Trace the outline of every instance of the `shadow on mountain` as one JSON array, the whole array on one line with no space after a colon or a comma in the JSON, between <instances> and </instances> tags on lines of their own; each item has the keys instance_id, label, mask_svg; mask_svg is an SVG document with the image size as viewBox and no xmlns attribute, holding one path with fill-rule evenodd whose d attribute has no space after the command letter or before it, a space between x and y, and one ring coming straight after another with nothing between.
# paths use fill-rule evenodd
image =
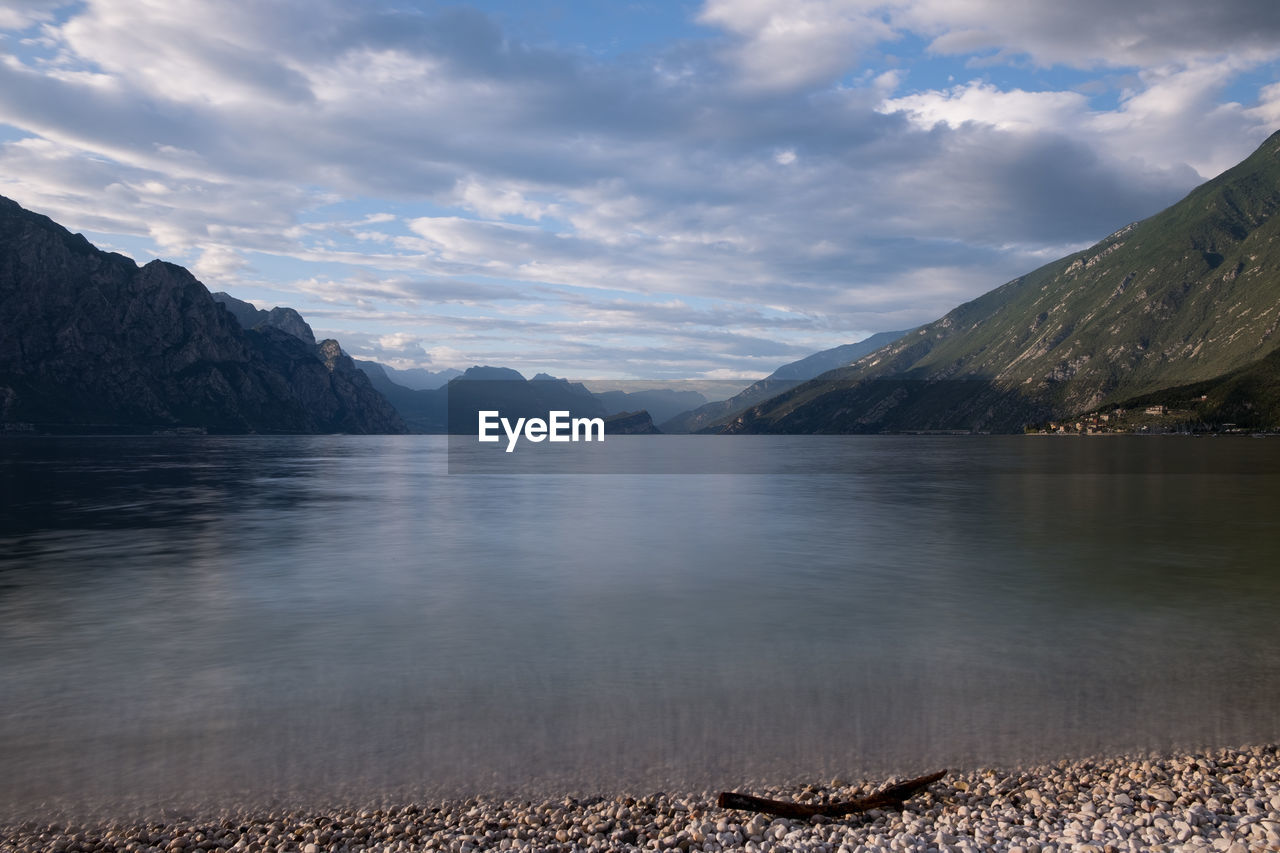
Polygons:
<instances>
[{"instance_id":1,"label":"shadow on mountain","mask_svg":"<svg viewBox=\"0 0 1280 853\"><path fill-rule=\"evenodd\" d=\"M706 428L707 433L812 434L949 433L1022 433L1024 425L1048 414L1049 406L986 380L969 379L936 381L888 378L864 380L811 380L743 412L723 424Z\"/></svg>"}]
</instances>

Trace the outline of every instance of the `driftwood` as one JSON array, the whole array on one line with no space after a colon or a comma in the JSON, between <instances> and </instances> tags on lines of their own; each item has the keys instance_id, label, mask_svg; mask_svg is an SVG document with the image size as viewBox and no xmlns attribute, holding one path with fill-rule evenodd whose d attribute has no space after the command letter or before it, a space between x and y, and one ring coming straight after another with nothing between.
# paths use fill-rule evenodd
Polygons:
<instances>
[{"instance_id":1,"label":"driftwood","mask_svg":"<svg viewBox=\"0 0 1280 853\"><path fill-rule=\"evenodd\" d=\"M804 819L820 816L831 818L838 818L875 809L893 809L901 811L904 807L905 801L943 777L947 771L941 771L888 786L876 793L846 801L812 805L763 798L732 792L722 792L717 799L718 807L765 813L791 819Z\"/></svg>"}]
</instances>

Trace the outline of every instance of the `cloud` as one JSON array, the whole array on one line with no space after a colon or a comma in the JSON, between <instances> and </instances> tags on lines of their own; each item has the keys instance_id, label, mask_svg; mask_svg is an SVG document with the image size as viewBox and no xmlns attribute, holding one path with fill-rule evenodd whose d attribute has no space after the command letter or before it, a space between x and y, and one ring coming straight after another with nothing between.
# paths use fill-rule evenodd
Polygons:
<instances>
[{"instance_id":1,"label":"cloud","mask_svg":"<svg viewBox=\"0 0 1280 853\"><path fill-rule=\"evenodd\" d=\"M55 12L61 7L68 5L69 0L7 0L0 8L0 30L23 30L33 25L51 20Z\"/></svg>"},{"instance_id":2,"label":"cloud","mask_svg":"<svg viewBox=\"0 0 1280 853\"><path fill-rule=\"evenodd\" d=\"M880 41L893 38L894 34L886 21L875 13L876 4L835 0L794 0L785 4L761 0L708 0L699 16L700 22L723 29L734 37L731 45L725 49L726 59L737 68L739 83L747 89L766 92L783 92L829 82L840 77L853 63L858 54Z\"/></svg>"},{"instance_id":3,"label":"cloud","mask_svg":"<svg viewBox=\"0 0 1280 853\"><path fill-rule=\"evenodd\" d=\"M732 38L725 57L745 87L773 91L807 87L839 81L867 51L910 34L929 38L929 51L943 55L970 56L992 54L1003 61L1024 58L1042 67L1058 65L1075 68L1163 66L1230 56L1254 63L1271 61L1280 49L1280 21L1270 0L1225 0L1209 4L1194 0L1133 0L1120 7L1110 0L1080 0L1070 3L1028 3L1023 0L805 0L784 4L761 0L707 0L699 16L700 22L720 29Z\"/></svg>"},{"instance_id":4,"label":"cloud","mask_svg":"<svg viewBox=\"0 0 1280 853\"><path fill-rule=\"evenodd\" d=\"M250 265L237 251L220 246L212 246L203 250L196 262L190 266L191 272L199 279L205 282L218 282L227 280L248 269Z\"/></svg>"},{"instance_id":5,"label":"cloud","mask_svg":"<svg viewBox=\"0 0 1280 853\"><path fill-rule=\"evenodd\" d=\"M923 131L942 125L954 130L977 124L1013 135L1055 134L1074 138L1131 172L1138 156L1167 170L1189 165L1202 179L1214 176L1241 159L1236 139L1250 138L1260 142L1270 129L1265 108L1250 110L1237 103L1220 101L1220 94L1242 67L1234 58L1214 62L1196 63L1179 69L1163 68L1141 71L1142 88L1124 93L1116 110L1095 110L1087 97L1079 92L1002 90L989 83L974 81L945 90L930 90L885 100L878 108L881 113L901 113ZM1151 166L1139 166L1140 171L1152 172Z\"/></svg>"},{"instance_id":6,"label":"cloud","mask_svg":"<svg viewBox=\"0 0 1280 853\"><path fill-rule=\"evenodd\" d=\"M1275 57L1280 39L1280 18L1270 0L1223 0L1209 4L1192 0L1130 0L1122 5L1106 0L1076 0L1070 3L1027 3L1020 0L913 0L889 4L893 26L933 35L930 50L942 54L964 55L991 51L1005 57L1026 56L1040 66L1060 65L1077 68L1158 66L1226 56Z\"/></svg>"},{"instance_id":7,"label":"cloud","mask_svg":"<svg viewBox=\"0 0 1280 853\"><path fill-rule=\"evenodd\" d=\"M968 123L978 123L1003 131L1038 132L1048 128L1056 129L1087 116L1089 112L1089 100L1083 94L1067 91L1043 92L1029 92L1018 89L1003 91L988 83L974 81L945 91L928 91L885 100L878 110L885 113L902 112L925 131L940 123L956 129Z\"/></svg>"},{"instance_id":8,"label":"cloud","mask_svg":"<svg viewBox=\"0 0 1280 853\"><path fill-rule=\"evenodd\" d=\"M233 26L243 10L192 0L132 0L128 3L90 2L84 13L72 17L59 30L59 37L67 49L118 80L168 101L251 105L258 110L309 100L312 96L305 76L289 63L287 55L271 48L294 22L280 12L290 5L265 4L252 16L252 26Z\"/></svg>"},{"instance_id":9,"label":"cloud","mask_svg":"<svg viewBox=\"0 0 1280 853\"><path fill-rule=\"evenodd\" d=\"M282 286L285 292L308 295L326 302L361 300L365 306L394 306L394 310L406 311L425 305L457 304L474 306L498 302L518 302L549 298L547 292L528 288L447 278L425 278L400 275L381 275L366 271L357 271L339 280L328 278L313 278L295 281Z\"/></svg>"},{"instance_id":10,"label":"cloud","mask_svg":"<svg viewBox=\"0 0 1280 853\"><path fill-rule=\"evenodd\" d=\"M459 183L455 191L456 198L461 206L486 219L497 219L514 216L537 221L559 213L559 205L536 202L528 197L525 192L510 186L496 187L475 179L468 179Z\"/></svg>"},{"instance_id":11,"label":"cloud","mask_svg":"<svg viewBox=\"0 0 1280 853\"><path fill-rule=\"evenodd\" d=\"M1280 81L1263 87L1259 94L1259 103L1251 109L1245 111L1257 124L1267 127L1275 127L1280 126Z\"/></svg>"},{"instance_id":12,"label":"cloud","mask_svg":"<svg viewBox=\"0 0 1280 853\"><path fill-rule=\"evenodd\" d=\"M425 352L457 352L475 360L580 358L586 366L686 363L689 370L765 370L765 361L932 319L967 298L1174 201L1201 179L1241 158L1280 122L1280 88L1260 85L1253 100L1232 88L1276 59L1279 40L1270 4L1137 0L1122 13L1095 0L1066 5L954 0L709 0L692 14L699 37L605 60L543 39L534 45L477 10L315 0L141 0L7 4L0 28L39 27L39 45L5 41L0 83L0 191L70 226L191 265L211 285L297 300L299 310L376 347L386 336L411 335ZM1026 68L1121 69L1122 73L1072 75L1074 88L1049 85ZM943 63L958 76L942 87L919 68ZM929 56L905 56L923 40Z\"/></svg>"}]
</instances>

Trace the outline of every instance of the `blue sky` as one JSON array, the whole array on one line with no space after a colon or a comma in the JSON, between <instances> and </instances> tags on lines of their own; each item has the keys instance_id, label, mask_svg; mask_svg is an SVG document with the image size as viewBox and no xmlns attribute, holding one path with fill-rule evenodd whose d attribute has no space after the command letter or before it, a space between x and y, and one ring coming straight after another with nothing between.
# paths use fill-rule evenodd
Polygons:
<instances>
[{"instance_id":1,"label":"blue sky","mask_svg":"<svg viewBox=\"0 0 1280 853\"><path fill-rule=\"evenodd\" d=\"M959 303L1160 209L1247 155L1280 125L1280 6L1270 0L1080 0L1070 3L1011 0L705 0L698 2L357 3L334 0L9 0L0 6L0 193L140 262L161 258L188 265L207 286L265 306L290 305L355 356L435 369L485 363L578 378L751 378L813 351L935 319Z\"/></svg>"}]
</instances>

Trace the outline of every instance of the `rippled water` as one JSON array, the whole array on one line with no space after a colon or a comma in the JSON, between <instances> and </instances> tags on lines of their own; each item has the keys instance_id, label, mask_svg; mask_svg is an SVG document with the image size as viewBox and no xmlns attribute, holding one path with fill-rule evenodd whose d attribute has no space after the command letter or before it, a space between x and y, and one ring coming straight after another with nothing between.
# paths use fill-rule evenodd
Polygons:
<instances>
[{"instance_id":1,"label":"rippled water","mask_svg":"<svg viewBox=\"0 0 1280 853\"><path fill-rule=\"evenodd\" d=\"M0 808L23 815L46 799L75 804L172 802L209 805L235 798L329 800L493 790L607 791L920 770L976 762L1017 763L1104 751L1276 741L1280 733L1280 441L1244 439L1068 439L972 437L627 437L615 441L630 457L652 455L655 471L708 470L700 461L741 457L743 474L447 475L445 440L437 437L7 438L0 442Z\"/></svg>"}]
</instances>

